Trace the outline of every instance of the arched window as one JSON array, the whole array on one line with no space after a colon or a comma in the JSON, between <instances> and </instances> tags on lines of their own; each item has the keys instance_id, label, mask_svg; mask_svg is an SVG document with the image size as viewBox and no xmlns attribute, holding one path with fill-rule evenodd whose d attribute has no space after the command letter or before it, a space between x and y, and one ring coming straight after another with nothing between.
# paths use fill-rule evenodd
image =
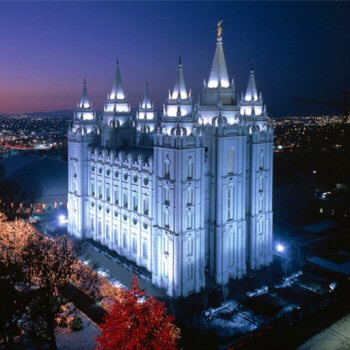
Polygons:
<instances>
[{"instance_id":1,"label":"arched window","mask_svg":"<svg viewBox=\"0 0 350 350\"><path fill-rule=\"evenodd\" d=\"M123 248L127 248L127 235L125 231L123 231Z\"/></svg>"},{"instance_id":2,"label":"arched window","mask_svg":"<svg viewBox=\"0 0 350 350\"><path fill-rule=\"evenodd\" d=\"M94 218L91 218L90 224L90 228L91 232L94 232Z\"/></svg>"},{"instance_id":3,"label":"arched window","mask_svg":"<svg viewBox=\"0 0 350 350\"><path fill-rule=\"evenodd\" d=\"M259 186L259 192L263 192L264 190L264 177L262 176L260 176L258 180Z\"/></svg>"},{"instance_id":4,"label":"arched window","mask_svg":"<svg viewBox=\"0 0 350 350\"><path fill-rule=\"evenodd\" d=\"M143 213L144 215L148 215L149 213L149 205L148 198L145 197L143 200Z\"/></svg>"},{"instance_id":5,"label":"arched window","mask_svg":"<svg viewBox=\"0 0 350 350\"><path fill-rule=\"evenodd\" d=\"M115 189L114 192L114 200L115 204L119 205L119 193L118 189Z\"/></svg>"},{"instance_id":6,"label":"arched window","mask_svg":"<svg viewBox=\"0 0 350 350\"><path fill-rule=\"evenodd\" d=\"M113 231L113 236L114 234L113 241L116 246L117 244L118 246L118 230L116 226Z\"/></svg>"},{"instance_id":7,"label":"arched window","mask_svg":"<svg viewBox=\"0 0 350 350\"><path fill-rule=\"evenodd\" d=\"M228 152L228 162L227 164L228 174L233 174L234 172L234 163L235 159L234 154L235 156L233 147L230 147L229 151Z\"/></svg>"},{"instance_id":8,"label":"arched window","mask_svg":"<svg viewBox=\"0 0 350 350\"><path fill-rule=\"evenodd\" d=\"M193 225L193 215L191 210L189 210L187 214L187 229L192 229Z\"/></svg>"},{"instance_id":9,"label":"arched window","mask_svg":"<svg viewBox=\"0 0 350 350\"><path fill-rule=\"evenodd\" d=\"M91 196L95 196L95 184L93 183L91 183Z\"/></svg>"},{"instance_id":10,"label":"arched window","mask_svg":"<svg viewBox=\"0 0 350 350\"><path fill-rule=\"evenodd\" d=\"M164 211L164 225L165 227L169 227L170 226L169 223L169 211L170 210L166 209Z\"/></svg>"},{"instance_id":11,"label":"arched window","mask_svg":"<svg viewBox=\"0 0 350 350\"><path fill-rule=\"evenodd\" d=\"M164 177L166 178L170 178L170 162L168 158L164 160Z\"/></svg>"},{"instance_id":12,"label":"arched window","mask_svg":"<svg viewBox=\"0 0 350 350\"><path fill-rule=\"evenodd\" d=\"M98 186L98 195L101 200L102 198L102 187L100 183Z\"/></svg>"},{"instance_id":13,"label":"arched window","mask_svg":"<svg viewBox=\"0 0 350 350\"><path fill-rule=\"evenodd\" d=\"M230 186L227 190L227 212L228 220L232 220L233 218L233 209L234 205L233 192L233 188L231 187Z\"/></svg>"},{"instance_id":14,"label":"arched window","mask_svg":"<svg viewBox=\"0 0 350 350\"><path fill-rule=\"evenodd\" d=\"M194 165L192 159L190 158L187 163L187 177L188 179L192 179L194 175Z\"/></svg>"},{"instance_id":15,"label":"arched window","mask_svg":"<svg viewBox=\"0 0 350 350\"><path fill-rule=\"evenodd\" d=\"M229 266L233 266L234 264L234 240L233 232L229 232L227 238L227 242L228 260Z\"/></svg>"},{"instance_id":16,"label":"arched window","mask_svg":"<svg viewBox=\"0 0 350 350\"><path fill-rule=\"evenodd\" d=\"M108 201L110 201L111 197L110 199L110 191L109 187L106 187L106 196L105 200Z\"/></svg>"},{"instance_id":17,"label":"arched window","mask_svg":"<svg viewBox=\"0 0 350 350\"><path fill-rule=\"evenodd\" d=\"M260 196L258 202L258 208L259 212L263 212L264 208L263 209L264 205L264 200L263 196Z\"/></svg>"},{"instance_id":18,"label":"arched window","mask_svg":"<svg viewBox=\"0 0 350 350\"><path fill-rule=\"evenodd\" d=\"M108 242L110 239L110 237L109 226L110 225L106 224L105 229L105 238Z\"/></svg>"},{"instance_id":19,"label":"arched window","mask_svg":"<svg viewBox=\"0 0 350 350\"><path fill-rule=\"evenodd\" d=\"M265 166L265 159L263 150L261 150L259 156L259 170L263 170Z\"/></svg>"},{"instance_id":20,"label":"arched window","mask_svg":"<svg viewBox=\"0 0 350 350\"><path fill-rule=\"evenodd\" d=\"M123 197L123 204L126 209L128 206L128 196L127 192L124 192Z\"/></svg>"},{"instance_id":21,"label":"arched window","mask_svg":"<svg viewBox=\"0 0 350 350\"><path fill-rule=\"evenodd\" d=\"M138 199L137 195L133 195L133 209L134 211L138 211Z\"/></svg>"},{"instance_id":22,"label":"arched window","mask_svg":"<svg viewBox=\"0 0 350 350\"><path fill-rule=\"evenodd\" d=\"M165 185L164 190L164 203L167 205L171 204L170 203L170 191L169 186Z\"/></svg>"},{"instance_id":23,"label":"arched window","mask_svg":"<svg viewBox=\"0 0 350 350\"><path fill-rule=\"evenodd\" d=\"M142 253L143 259L147 260L148 258L148 246L146 241L144 239L142 246Z\"/></svg>"},{"instance_id":24,"label":"arched window","mask_svg":"<svg viewBox=\"0 0 350 350\"><path fill-rule=\"evenodd\" d=\"M190 186L187 190L187 203L188 205L192 205L193 203L193 188L191 187Z\"/></svg>"}]
</instances>

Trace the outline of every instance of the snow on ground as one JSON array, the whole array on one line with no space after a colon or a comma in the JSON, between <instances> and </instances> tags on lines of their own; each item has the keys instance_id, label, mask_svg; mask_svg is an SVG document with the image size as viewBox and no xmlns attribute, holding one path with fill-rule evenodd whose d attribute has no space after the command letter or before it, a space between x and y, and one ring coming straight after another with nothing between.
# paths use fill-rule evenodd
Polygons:
<instances>
[{"instance_id":1,"label":"snow on ground","mask_svg":"<svg viewBox=\"0 0 350 350\"><path fill-rule=\"evenodd\" d=\"M57 346L58 350L91 350L96 349L96 345L95 338L100 334L100 330L98 326L93 322L84 314L77 310L77 314L82 318L84 325L83 329L79 331L71 331L67 328L58 328L56 331L56 336Z\"/></svg>"}]
</instances>

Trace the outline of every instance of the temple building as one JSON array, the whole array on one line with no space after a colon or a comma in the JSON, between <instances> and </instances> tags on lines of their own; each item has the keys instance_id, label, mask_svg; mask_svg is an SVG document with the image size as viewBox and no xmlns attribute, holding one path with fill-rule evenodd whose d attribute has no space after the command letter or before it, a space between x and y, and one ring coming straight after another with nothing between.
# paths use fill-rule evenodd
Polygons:
<instances>
[{"instance_id":1,"label":"temple building","mask_svg":"<svg viewBox=\"0 0 350 350\"><path fill-rule=\"evenodd\" d=\"M78 104L68 136L69 140L68 233L82 239L89 238L97 241L147 269L151 273L153 283L175 298L189 296L206 288L206 279L209 275L218 284L225 285L232 279L242 278L250 270L257 270L272 263L272 225L273 129L269 121L261 93L258 93L253 66L250 70L246 92L237 95L233 77L229 76L225 59L221 23L219 23L215 53L208 79L204 81L199 100L195 102L185 82L184 68L180 57L174 88L170 91L159 116L150 98L149 85L145 85L144 97L134 115L122 81L121 68L117 61L114 84L107 98L102 116L97 116L90 101L85 81L81 100Z\"/></svg>"}]
</instances>

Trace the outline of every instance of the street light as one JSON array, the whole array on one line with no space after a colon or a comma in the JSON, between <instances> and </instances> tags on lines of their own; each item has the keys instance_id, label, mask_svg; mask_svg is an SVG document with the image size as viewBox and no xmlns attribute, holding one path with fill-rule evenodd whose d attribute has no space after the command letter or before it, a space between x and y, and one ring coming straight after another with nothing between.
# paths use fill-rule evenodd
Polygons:
<instances>
[{"instance_id":1,"label":"street light","mask_svg":"<svg viewBox=\"0 0 350 350\"><path fill-rule=\"evenodd\" d=\"M276 249L278 253L283 253L285 251L285 247L281 244L279 242L276 246Z\"/></svg>"},{"instance_id":2,"label":"street light","mask_svg":"<svg viewBox=\"0 0 350 350\"><path fill-rule=\"evenodd\" d=\"M58 220L60 225L64 225L67 224L68 221L65 215L61 214L60 216L59 214Z\"/></svg>"}]
</instances>

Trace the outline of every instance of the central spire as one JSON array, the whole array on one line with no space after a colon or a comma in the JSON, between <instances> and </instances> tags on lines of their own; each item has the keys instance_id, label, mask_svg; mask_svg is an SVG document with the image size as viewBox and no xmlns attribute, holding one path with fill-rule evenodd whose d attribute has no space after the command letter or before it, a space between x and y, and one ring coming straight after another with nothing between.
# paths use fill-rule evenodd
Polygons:
<instances>
[{"instance_id":1,"label":"central spire","mask_svg":"<svg viewBox=\"0 0 350 350\"><path fill-rule=\"evenodd\" d=\"M111 99L113 99L122 100L126 98L126 94L124 92L121 75L120 70L119 61L117 58L116 71L115 80L111 91L110 98Z\"/></svg>"},{"instance_id":2,"label":"central spire","mask_svg":"<svg viewBox=\"0 0 350 350\"><path fill-rule=\"evenodd\" d=\"M217 25L217 40L216 49L209 78L208 84L208 88L215 88L220 87L227 88L230 86L228 74L225 59L222 40L222 30L223 32L222 25L223 21L221 20Z\"/></svg>"},{"instance_id":3,"label":"central spire","mask_svg":"<svg viewBox=\"0 0 350 350\"><path fill-rule=\"evenodd\" d=\"M175 86L172 93L171 98L174 99L180 98L183 99L187 99L188 97L188 95L186 89L182 65L181 56L179 56L178 70L177 75Z\"/></svg>"}]
</instances>

